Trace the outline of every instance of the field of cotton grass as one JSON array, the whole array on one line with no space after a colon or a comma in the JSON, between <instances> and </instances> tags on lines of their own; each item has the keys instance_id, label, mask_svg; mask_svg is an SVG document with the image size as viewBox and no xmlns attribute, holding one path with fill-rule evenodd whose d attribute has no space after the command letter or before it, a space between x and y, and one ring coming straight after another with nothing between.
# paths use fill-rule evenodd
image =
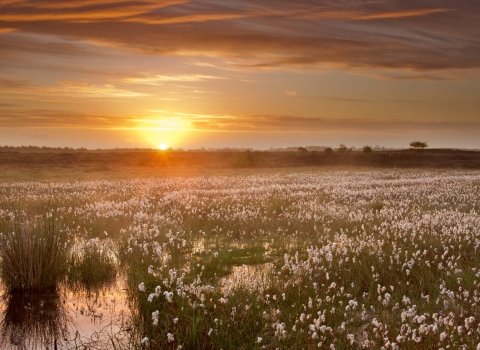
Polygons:
<instances>
[{"instance_id":1,"label":"field of cotton grass","mask_svg":"<svg viewBox=\"0 0 480 350\"><path fill-rule=\"evenodd\" d=\"M54 210L59 232L68 234L61 241L67 253L63 263L65 279L89 286L117 278L125 282L131 313L129 340L117 344L112 336L110 347L148 349L474 349L480 349L480 171L412 171L408 170L362 171L269 172L250 175L209 176L43 183L37 182L0 183L1 253L13 238L11 223L20 218L34 222ZM2 277L7 283L6 257L2 254Z\"/></svg>"}]
</instances>

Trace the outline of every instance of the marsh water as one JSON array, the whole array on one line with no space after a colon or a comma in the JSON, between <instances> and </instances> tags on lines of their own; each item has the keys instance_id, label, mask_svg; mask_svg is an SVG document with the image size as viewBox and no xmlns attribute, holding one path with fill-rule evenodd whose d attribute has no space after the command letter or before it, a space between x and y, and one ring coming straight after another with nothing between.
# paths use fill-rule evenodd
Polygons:
<instances>
[{"instance_id":1,"label":"marsh water","mask_svg":"<svg viewBox=\"0 0 480 350\"><path fill-rule=\"evenodd\" d=\"M126 291L121 280L110 285L96 290L72 289L64 286L59 288L57 292L19 292L11 293L1 292L0 307L0 349L45 349L106 348L113 338L120 341L129 336L130 311L127 302Z\"/></svg>"},{"instance_id":2,"label":"marsh water","mask_svg":"<svg viewBox=\"0 0 480 350\"><path fill-rule=\"evenodd\" d=\"M124 282L121 278L109 285L95 290L88 290L84 288L71 288L62 285L57 291L25 292L8 293L0 290L0 349L101 349L110 348L112 341L116 344L123 343L127 344L134 331L131 318L132 314L128 300ZM225 292L241 287L262 291L270 284L264 276L272 267L270 263L252 266L250 265L234 266L232 273L222 278L219 282Z\"/></svg>"}]
</instances>

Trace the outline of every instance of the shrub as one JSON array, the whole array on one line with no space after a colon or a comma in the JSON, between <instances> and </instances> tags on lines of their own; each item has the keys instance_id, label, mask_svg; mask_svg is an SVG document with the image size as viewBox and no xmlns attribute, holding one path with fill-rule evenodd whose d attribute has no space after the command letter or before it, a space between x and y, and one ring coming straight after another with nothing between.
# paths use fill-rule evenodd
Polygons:
<instances>
[{"instance_id":1,"label":"shrub","mask_svg":"<svg viewBox=\"0 0 480 350\"><path fill-rule=\"evenodd\" d=\"M373 151L371 147L367 145L368 146L364 146L363 151L363 153L372 153L372 151Z\"/></svg>"},{"instance_id":2,"label":"shrub","mask_svg":"<svg viewBox=\"0 0 480 350\"><path fill-rule=\"evenodd\" d=\"M348 147L347 149L346 145L342 144L340 144L339 149L338 147L337 152L342 153L346 153L348 151Z\"/></svg>"},{"instance_id":3,"label":"shrub","mask_svg":"<svg viewBox=\"0 0 480 350\"><path fill-rule=\"evenodd\" d=\"M0 255L2 259L0 271L2 280L9 291L17 290L36 289L40 290L56 288L58 282L63 279L66 273L66 264L68 256L68 234L60 228L53 211L29 221L27 217L9 219L0 223Z\"/></svg>"},{"instance_id":4,"label":"shrub","mask_svg":"<svg viewBox=\"0 0 480 350\"><path fill-rule=\"evenodd\" d=\"M328 155L333 153L333 149L331 147L327 147L326 149L325 147L324 153Z\"/></svg>"}]
</instances>

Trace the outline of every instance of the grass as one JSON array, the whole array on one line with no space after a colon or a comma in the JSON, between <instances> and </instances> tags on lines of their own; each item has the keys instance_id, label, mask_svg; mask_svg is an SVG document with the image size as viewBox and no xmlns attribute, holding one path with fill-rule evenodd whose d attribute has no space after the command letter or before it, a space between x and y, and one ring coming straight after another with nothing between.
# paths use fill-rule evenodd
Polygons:
<instances>
[{"instance_id":1,"label":"grass","mask_svg":"<svg viewBox=\"0 0 480 350\"><path fill-rule=\"evenodd\" d=\"M117 275L117 266L113 249L113 244L111 240L101 240L97 238L77 244L76 249L74 249L70 255L67 263L69 268L68 275L68 284L73 287L82 287L88 289L97 289L115 282Z\"/></svg>"},{"instance_id":2,"label":"grass","mask_svg":"<svg viewBox=\"0 0 480 350\"><path fill-rule=\"evenodd\" d=\"M69 238L67 232L61 228L57 220L55 211L51 211L42 216L32 218L21 216L16 216L12 218L3 218L0 228L1 235L0 246L1 264L0 268L1 278L8 291L38 289L55 289L59 282L65 278L69 247Z\"/></svg>"},{"instance_id":3,"label":"grass","mask_svg":"<svg viewBox=\"0 0 480 350\"><path fill-rule=\"evenodd\" d=\"M38 211L53 192L58 199L58 211L83 248L71 252L69 279L91 286L113 278L113 265L118 262L118 275L124 276L133 318L129 347L147 349L188 349L333 348L338 349L381 348L394 349L477 348L480 328L479 310L480 263L478 171L405 171L359 172L343 169L339 171L306 172L272 171L254 174L242 170L242 175L99 181L90 182L17 185L4 185L5 204L36 193L32 204ZM109 239L87 241L107 230ZM112 338L112 347L123 347ZM114 260L111 249L119 254Z\"/></svg>"},{"instance_id":4,"label":"grass","mask_svg":"<svg viewBox=\"0 0 480 350\"><path fill-rule=\"evenodd\" d=\"M478 204L469 188L474 182L444 183L444 187L399 182L401 176L414 179L424 174L390 172L375 175L383 184L354 184L355 173L343 173L341 184L332 186L328 181L321 192L302 178L300 185L292 183L292 179L279 177L269 182L264 177L254 179L272 184L284 183L291 190L262 189L251 179L252 192L245 191L247 179L242 179L234 201L229 195L208 198L211 189L199 189L203 195L197 202L181 200L182 206L170 205L169 210L180 211L183 222L175 227L178 231L175 240L166 239L161 229L156 234L147 227L132 230L128 241L120 250L129 253L121 255L135 307L138 338L148 337L147 348L216 348L231 349L272 348L335 348L339 349L378 348L385 345L385 339L405 349L427 349L447 346L473 348L479 343L474 332L459 333L458 329L470 315L475 318L479 310L470 304L474 299L454 296L455 302L444 291L468 290L468 295L476 295L475 288L480 282L474 270L480 262L472 245L474 231L461 229L458 223L475 221L476 214L468 209ZM263 288L258 289L251 283L228 285L235 277L234 273L244 263L254 273L243 278L257 281ZM457 318L453 327L440 324L432 318L444 317L450 313ZM159 241L165 258L160 261L151 249ZM435 197L441 192L443 200L438 202L417 196L416 191ZM458 211L447 214L443 211L455 202ZM161 316L156 326L153 321L152 314L157 311ZM178 245L182 238L187 242L182 250L178 252ZM189 213L188 203L197 208L194 215ZM449 259L440 258L447 245ZM441 332L448 334L448 340L439 341ZM173 293L170 302L164 295L169 292ZM417 322L417 318L423 315L427 321ZM168 342L168 333L175 338ZM160 286L158 295L153 292ZM329 191L331 185L336 192Z\"/></svg>"}]
</instances>

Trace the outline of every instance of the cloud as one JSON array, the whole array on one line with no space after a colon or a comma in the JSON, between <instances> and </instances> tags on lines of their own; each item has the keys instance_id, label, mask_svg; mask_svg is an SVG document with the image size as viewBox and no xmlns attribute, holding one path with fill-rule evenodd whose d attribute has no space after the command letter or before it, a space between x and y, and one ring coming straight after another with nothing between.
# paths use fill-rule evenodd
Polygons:
<instances>
[{"instance_id":1,"label":"cloud","mask_svg":"<svg viewBox=\"0 0 480 350\"><path fill-rule=\"evenodd\" d=\"M159 74L155 75L138 77L133 77L125 78L123 82L130 83L152 85L157 85L163 82L196 82L215 79L224 79L226 78L216 76L212 76L197 74L192 74L170 75L160 75Z\"/></svg>"},{"instance_id":2,"label":"cloud","mask_svg":"<svg viewBox=\"0 0 480 350\"><path fill-rule=\"evenodd\" d=\"M205 62L194 62L193 65L203 67L207 67L218 68L213 64Z\"/></svg>"},{"instance_id":3,"label":"cloud","mask_svg":"<svg viewBox=\"0 0 480 350\"><path fill-rule=\"evenodd\" d=\"M0 121L1 129L74 129L111 130L157 130L224 133L241 132L257 134L292 133L316 133L320 134L339 133L373 134L372 133L394 134L426 132L472 132L476 130L480 133L480 121L464 120L430 120L370 119L354 119L308 118L299 116L281 115L218 115L173 113L166 111L150 111L150 115L142 117L127 115L117 115L76 113L59 110L8 109L0 111Z\"/></svg>"},{"instance_id":4,"label":"cloud","mask_svg":"<svg viewBox=\"0 0 480 350\"><path fill-rule=\"evenodd\" d=\"M480 3L473 1L396 0L386 1L325 0L296 2L288 1L274 1L262 4L252 0L234 0L230 2L142 1L123 2L110 0L71 2L61 6L57 1L45 0L39 2L2 0L0 4L0 28L15 28L20 32L55 35L85 41L117 46L161 55L208 56L227 58L239 68L262 68L328 66L368 69L375 68L421 71L480 68L480 43L478 39L478 23L480 19ZM424 78L425 74L412 74L412 77ZM69 51L66 46L59 51Z\"/></svg>"},{"instance_id":5,"label":"cloud","mask_svg":"<svg viewBox=\"0 0 480 350\"><path fill-rule=\"evenodd\" d=\"M45 100L49 100L54 99L59 100L66 97L85 98L135 98L149 96L149 94L132 91L118 88L111 84L90 84L82 82L64 81L58 82L57 85L47 86L40 86L24 79L0 79L0 92L5 95L23 96L28 99Z\"/></svg>"},{"instance_id":6,"label":"cloud","mask_svg":"<svg viewBox=\"0 0 480 350\"><path fill-rule=\"evenodd\" d=\"M292 96L307 99L331 100L337 101L348 102L373 102L373 101L362 99L344 97L336 96L311 95L298 94L297 92L293 91L287 91L286 94L288 96Z\"/></svg>"},{"instance_id":7,"label":"cloud","mask_svg":"<svg viewBox=\"0 0 480 350\"><path fill-rule=\"evenodd\" d=\"M389 12L369 14L363 14L353 19L362 20L386 19L398 18L413 17L417 17L440 13L452 11L452 9L436 8L431 9L427 9L413 10L401 11Z\"/></svg>"},{"instance_id":8,"label":"cloud","mask_svg":"<svg viewBox=\"0 0 480 350\"><path fill-rule=\"evenodd\" d=\"M60 82L60 87L55 87L43 89L43 91L46 91L50 93L57 93L64 96L83 97L103 98L106 97L122 98L137 97L148 96L148 94L131 91L118 88L111 84L97 85L84 83L72 82Z\"/></svg>"},{"instance_id":9,"label":"cloud","mask_svg":"<svg viewBox=\"0 0 480 350\"><path fill-rule=\"evenodd\" d=\"M381 77L387 80L413 80L434 81L439 81L446 80L446 77L442 76L421 75L407 75L399 76L383 74Z\"/></svg>"},{"instance_id":10,"label":"cloud","mask_svg":"<svg viewBox=\"0 0 480 350\"><path fill-rule=\"evenodd\" d=\"M2 129L14 128L29 129L85 129L126 129L135 127L137 125L132 122L130 117L93 114L76 113L72 112L59 110L12 109L0 112L0 122Z\"/></svg>"},{"instance_id":11,"label":"cloud","mask_svg":"<svg viewBox=\"0 0 480 350\"><path fill-rule=\"evenodd\" d=\"M15 79L7 78L0 78L0 89L4 88L9 89L15 89L27 87L31 85L31 82L25 79L21 79L13 78Z\"/></svg>"},{"instance_id":12,"label":"cloud","mask_svg":"<svg viewBox=\"0 0 480 350\"><path fill-rule=\"evenodd\" d=\"M8 33L11 32L16 31L16 28L10 28L6 27L4 28L0 28L0 34L4 33Z\"/></svg>"},{"instance_id":13,"label":"cloud","mask_svg":"<svg viewBox=\"0 0 480 350\"><path fill-rule=\"evenodd\" d=\"M32 56L38 58L38 55L46 56L67 57L88 57L93 55L100 56L101 54L100 50L93 51L90 47L81 43L70 40L55 40L51 37L45 36L22 34L18 32L9 32L0 36L0 52L8 53L16 59L19 56L28 57Z\"/></svg>"},{"instance_id":14,"label":"cloud","mask_svg":"<svg viewBox=\"0 0 480 350\"><path fill-rule=\"evenodd\" d=\"M35 22L49 20L80 22L116 20L121 20L129 17L142 14L157 9L185 2L184 0L169 0L151 1L147 0L139 1L118 1L114 0L82 1L74 1L62 3L46 0L48 1L0 1L0 21L26 21Z\"/></svg>"},{"instance_id":15,"label":"cloud","mask_svg":"<svg viewBox=\"0 0 480 350\"><path fill-rule=\"evenodd\" d=\"M319 133L336 132L357 132L361 133L378 132L433 131L463 131L480 130L480 121L444 120L425 120L375 119L363 119L345 118L341 119L325 118L310 118L298 116L282 115L214 115L173 113L166 111L159 110L150 112L158 115L143 118L140 122L145 129L158 127L167 124L178 130L184 130L208 132L237 132L260 133L310 133L315 132ZM133 121L139 122L138 118ZM414 103L419 101L408 101Z\"/></svg>"}]
</instances>

